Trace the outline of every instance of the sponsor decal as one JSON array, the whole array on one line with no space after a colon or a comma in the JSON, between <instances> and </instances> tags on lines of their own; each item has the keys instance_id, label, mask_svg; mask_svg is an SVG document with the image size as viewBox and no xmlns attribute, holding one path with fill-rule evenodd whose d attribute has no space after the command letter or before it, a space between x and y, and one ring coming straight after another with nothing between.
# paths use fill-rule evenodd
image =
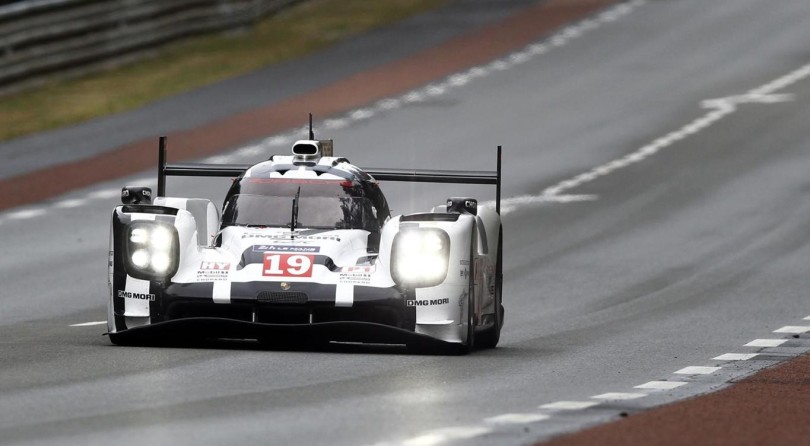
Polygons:
<instances>
[{"instance_id":1,"label":"sponsor decal","mask_svg":"<svg viewBox=\"0 0 810 446\"><path fill-rule=\"evenodd\" d=\"M118 290L117 296L120 298L138 299L142 300L155 301L155 295L153 294L135 293L129 292L122 290Z\"/></svg>"},{"instance_id":2,"label":"sponsor decal","mask_svg":"<svg viewBox=\"0 0 810 446\"><path fill-rule=\"evenodd\" d=\"M343 284L362 285L369 285L371 282L371 275L376 270L374 266L367 265L365 266L356 266L342 267L339 271L339 282Z\"/></svg>"},{"instance_id":3,"label":"sponsor decal","mask_svg":"<svg viewBox=\"0 0 810 446\"><path fill-rule=\"evenodd\" d=\"M469 260L461 260L460 263L460 265L465 266L469 266L470 264Z\"/></svg>"},{"instance_id":4,"label":"sponsor decal","mask_svg":"<svg viewBox=\"0 0 810 446\"><path fill-rule=\"evenodd\" d=\"M364 285L370 284L371 280L371 273L340 273L339 282L343 284Z\"/></svg>"},{"instance_id":5,"label":"sponsor decal","mask_svg":"<svg viewBox=\"0 0 810 446\"><path fill-rule=\"evenodd\" d=\"M462 268L460 271L460 277L465 279L469 277L469 269L467 268Z\"/></svg>"},{"instance_id":6,"label":"sponsor decal","mask_svg":"<svg viewBox=\"0 0 810 446\"><path fill-rule=\"evenodd\" d=\"M200 266L200 270L212 270L216 271L221 270L229 270L231 264L228 262L221 262L203 261Z\"/></svg>"},{"instance_id":7,"label":"sponsor decal","mask_svg":"<svg viewBox=\"0 0 810 446\"><path fill-rule=\"evenodd\" d=\"M427 306L439 305L450 304L450 298L441 298L437 299L412 300L406 300L406 307Z\"/></svg>"},{"instance_id":8,"label":"sponsor decal","mask_svg":"<svg viewBox=\"0 0 810 446\"><path fill-rule=\"evenodd\" d=\"M339 271L347 273L373 273L375 270L375 266L369 265L363 266L357 266L341 267Z\"/></svg>"},{"instance_id":9,"label":"sponsor decal","mask_svg":"<svg viewBox=\"0 0 810 446\"><path fill-rule=\"evenodd\" d=\"M198 282L205 282L224 281L228 280L229 271L231 267L230 262L222 262L202 261L199 269L197 272L196 278Z\"/></svg>"},{"instance_id":10,"label":"sponsor decal","mask_svg":"<svg viewBox=\"0 0 810 446\"><path fill-rule=\"evenodd\" d=\"M331 235L295 235L294 239L291 238L290 234L272 234L250 233L242 234L242 239L264 239L278 241L289 241L294 240L295 242L308 241L340 241L340 237Z\"/></svg>"},{"instance_id":11,"label":"sponsor decal","mask_svg":"<svg viewBox=\"0 0 810 446\"><path fill-rule=\"evenodd\" d=\"M279 252L302 253L318 253L320 249L318 246L307 246L285 245L254 245L252 249L254 253L255 252Z\"/></svg>"},{"instance_id":12,"label":"sponsor decal","mask_svg":"<svg viewBox=\"0 0 810 446\"><path fill-rule=\"evenodd\" d=\"M311 277L314 263L314 255L292 254L285 254L265 253L263 260L263 275L269 277Z\"/></svg>"}]
</instances>

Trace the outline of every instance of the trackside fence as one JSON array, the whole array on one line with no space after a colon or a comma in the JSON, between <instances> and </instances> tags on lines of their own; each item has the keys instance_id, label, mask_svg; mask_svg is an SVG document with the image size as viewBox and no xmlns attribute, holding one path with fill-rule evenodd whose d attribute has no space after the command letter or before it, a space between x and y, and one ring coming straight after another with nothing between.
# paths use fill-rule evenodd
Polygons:
<instances>
[{"instance_id":1,"label":"trackside fence","mask_svg":"<svg viewBox=\"0 0 810 446\"><path fill-rule=\"evenodd\" d=\"M186 37L215 31L236 30L250 26L259 18L302 0L27 0L0 5L0 93L19 89L41 81L45 77L56 75L75 75L134 60L170 42Z\"/></svg>"}]
</instances>

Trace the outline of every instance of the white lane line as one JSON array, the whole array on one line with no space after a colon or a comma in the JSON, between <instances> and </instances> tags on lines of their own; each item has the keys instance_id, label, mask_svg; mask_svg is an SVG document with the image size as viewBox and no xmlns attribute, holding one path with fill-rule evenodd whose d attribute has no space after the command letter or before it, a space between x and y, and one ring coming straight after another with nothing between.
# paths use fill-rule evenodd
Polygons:
<instances>
[{"instance_id":1,"label":"white lane line","mask_svg":"<svg viewBox=\"0 0 810 446\"><path fill-rule=\"evenodd\" d=\"M673 381L651 381L644 384L634 386L634 388L642 389L661 390L670 390L687 384L687 382Z\"/></svg>"},{"instance_id":2,"label":"white lane line","mask_svg":"<svg viewBox=\"0 0 810 446\"><path fill-rule=\"evenodd\" d=\"M556 402L550 403L539 406L539 408L543 409L556 410L579 410L589 408L600 404L599 402L589 401L558 401Z\"/></svg>"},{"instance_id":3,"label":"white lane line","mask_svg":"<svg viewBox=\"0 0 810 446\"><path fill-rule=\"evenodd\" d=\"M66 199L57 202L53 204L53 207L62 209L78 207L84 205L87 201L83 199Z\"/></svg>"},{"instance_id":4,"label":"white lane line","mask_svg":"<svg viewBox=\"0 0 810 446\"><path fill-rule=\"evenodd\" d=\"M8 219L17 220L28 219L38 217L44 215L46 212L46 210L41 208L37 208L33 209L27 209L9 213L5 217Z\"/></svg>"},{"instance_id":5,"label":"white lane line","mask_svg":"<svg viewBox=\"0 0 810 446\"><path fill-rule=\"evenodd\" d=\"M408 446L432 446L452 441L469 439L492 432L492 429L487 427L471 426L467 427L456 427L446 428L429 431L416 437L403 441L401 445Z\"/></svg>"},{"instance_id":6,"label":"white lane line","mask_svg":"<svg viewBox=\"0 0 810 446\"><path fill-rule=\"evenodd\" d=\"M774 333L778 333L799 334L806 333L810 331L810 326L785 326L774 331Z\"/></svg>"},{"instance_id":7,"label":"white lane line","mask_svg":"<svg viewBox=\"0 0 810 446\"><path fill-rule=\"evenodd\" d=\"M730 361L740 361L749 360L757 356L757 353L744 354L740 353L727 353L713 358L711 358L715 360Z\"/></svg>"},{"instance_id":8,"label":"white lane line","mask_svg":"<svg viewBox=\"0 0 810 446\"><path fill-rule=\"evenodd\" d=\"M106 321L93 321L95 322L90 322L75 324L70 325L70 327L78 327L95 326L105 324L108 322Z\"/></svg>"},{"instance_id":9,"label":"white lane line","mask_svg":"<svg viewBox=\"0 0 810 446\"><path fill-rule=\"evenodd\" d=\"M810 315L809 315L804 318L802 319L805 320L810 320Z\"/></svg>"},{"instance_id":10,"label":"white lane line","mask_svg":"<svg viewBox=\"0 0 810 446\"><path fill-rule=\"evenodd\" d=\"M121 193L121 189L104 189L98 191L92 192L88 194L88 198L95 199L104 199L120 197Z\"/></svg>"},{"instance_id":11,"label":"white lane line","mask_svg":"<svg viewBox=\"0 0 810 446\"><path fill-rule=\"evenodd\" d=\"M750 347L777 347L787 342L787 340L781 339L756 339L744 345Z\"/></svg>"},{"instance_id":12,"label":"white lane line","mask_svg":"<svg viewBox=\"0 0 810 446\"><path fill-rule=\"evenodd\" d=\"M141 177L129 181L127 185L138 186L157 186L157 179L153 177Z\"/></svg>"},{"instance_id":13,"label":"white lane line","mask_svg":"<svg viewBox=\"0 0 810 446\"><path fill-rule=\"evenodd\" d=\"M630 393L612 392L601 394L590 397L594 399L607 400L628 400L640 398L647 396L647 394L641 393Z\"/></svg>"},{"instance_id":14,"label":"white lane line","mask_svg":"<svg viewBox=\"0 0 810 446\"><path fill-rule=\"evenodd\" d=\"M674 372L674 374L689 375L704 375L713 373L721 369L722 367L695 366L694 366L689 366Z\"/></svg>"},{"instance_id":15,"label":"white lane line","mask_svg":"<svg viewBox=\"0 0 810 446\"><path fill-rule=\"evenodd\" d=\"M537 422L545 420L549 418L550 415L533 413L510 413L487 418L484 419L485 422L493 424L525 424Z\"/></svg>"},{"instance_id":16,"label":"white lane line","mask_svg":"<svg viewBox=\"0 0 810 446\"><path fill-rule=\"evenodd\" d=\"M677 130L657 139L629 154L609 162L547 188L537 195L525 195L502 200L502 213L508 213L523 205L561 202L553 198L580 186L642 161L673 145L678 142L707 128L730 115L736 113L744 104L774 104L793 100L793 96L788 94L777 94L776 92L785 88L810 76L810 63L788 74L744 94L721 98L701 101L701 107L709 110L706 114L696 119Z\"/></svg>"}]
</instances>

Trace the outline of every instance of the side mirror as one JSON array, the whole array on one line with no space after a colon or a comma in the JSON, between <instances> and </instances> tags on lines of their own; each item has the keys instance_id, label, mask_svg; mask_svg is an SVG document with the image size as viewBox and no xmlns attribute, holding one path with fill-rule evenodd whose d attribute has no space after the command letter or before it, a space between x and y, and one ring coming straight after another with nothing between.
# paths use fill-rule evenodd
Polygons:
<instances>
[{"instance_id":1,"label":"side mirror","mask_svg":"<svg viewBox=\"0 0 810 446\"><path fill-rule=\"evenodd\" d=\"M468 198L452 197L447 199L447 213L461 213L473 215L477 215L477 200L473 198Z\"/></svg>"},{"instance_id":2,"label":"side mirror","mask_svg":"<svg viewBox=\"0 0 810 446\"><path fill-rule=\"evenodd\" d=\"M122 187L121 200L123 204L131 205L136 204L152 204L152 193L151 188L147 187L129 186Z\"/></svg>"}]
</instances>

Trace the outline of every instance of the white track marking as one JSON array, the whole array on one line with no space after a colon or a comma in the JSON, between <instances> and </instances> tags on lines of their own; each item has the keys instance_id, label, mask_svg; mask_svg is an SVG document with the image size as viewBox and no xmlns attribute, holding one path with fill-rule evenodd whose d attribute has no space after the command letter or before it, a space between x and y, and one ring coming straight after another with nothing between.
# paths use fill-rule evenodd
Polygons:
<instances>
[{"instance_id":1,"label":"white track marking","mask_svg":"<svg viewBox=\"0 0 810 446\"><path fill-rule=\"evenodd\" d=\"M20 220L33 218L41 216L47 213L46 209L40 208L36 208L30 209L21 210L9 213L5 217L12 220Z\"/></svg>"},{"instance_id":2,"label":"white track marking","mask_svg":"<svg viewBox=\"0 0 810 446\"><path fill-rule=\"evenodd\" d=\"M411 439L403 441L401 445L408 446L432 446L452 441L469 439L492 432L491 428L475 426L467 427L455 427L432 430Z\"/></svg>"},{"instance_id":3,"label":"white track marking","mask_svg":"<svg viewBox=\"0 0 810 446\"><path fill-rule=\"evenodd\" d=\"M157 185L157 179L153 177L141 177L130 181L130 184L138 186L146 186Z\"/></svg>"},{"instance_id":4,"label":"white track marking","mask_svg":"<svg viewBox=\"0 0 810 446\"><path fill-rule=\"evenodd\" d=\"M801 334L806 333L810 331L810 326L785 326L774 331L774 333L782 333L797 334Z\"/></svg>"},{"instance_id":5,"label":"white track marking","mask_svg":"<svg viewBox=\"0 0 810 446\"><path fill-rule=\"evenodd\" d=\"M749 360L757 356L757 353L744 354L738 353L727 353L713 358L714 360L731 361L740 361Z\"/></svg>"},{"instance_id":6,"label":"white track marking","mask_svg":"<svg viewBox=\"0 0 810 446\"><path fill-rule=\"evenodd\" d=\"M103 199L116 198L121 196L121 189L104 189L98 191L92 192L88 194L88 198L95 199Z\"/></svg>"},{"instance_id":7,"label":"white track marking","mask_svg":"<svg viewBox=\"0 0 810 446\"><path fill-rule=\"evenodd\" d=\"M96 321L92 322L89 322L76 324L68 325L71 327L82 327L93 326L102 325L107 323L107 321Z\"/></svg>"},{"instance_id":8,"label":"white track marking","mask_svg":"<svg viewBox=\"0 0 810 446\"><path fill-rule=\"evenodd\" d=\"M775 104L793 100L793 94L777 94L776 92L807 78L810 74L810 63L788 74L744 94L702 101L701 106L709 111L704 115L696 119L677 130L661 137L627 155L599 166L545 189L538 195L525 195L502 200L502 213L508 213L520 206L547 203L566 203L555 198L571 190L634 164L641 162L678 142L707 128L728 116L737 112L744 104Z\"/></svg>"},{"instance_id":9,"label":"white track marking","mask_svg":"<svg viewBox=\"0 0 810 446\"><path fill-rule=\"evenodd\" d=\"M607 400L628 400L640 398L647 396L647 394L641 393L630 393L612 392L601 394L590 397L594 399Z\"/></svg>"},{"instance_id":10,"label":"white track marking","mask_svg":"<svg viewBox=\"0 0 810 446\"><path fill-rule=\"evenodd\" d=\"M589 408L600 404L599 402L589 401L558 401L556 402L550 403L539 406L539 408L543 409L554 410L579 410Z\"/></svg>"},{"instance_id":11,"label":"white track marking","mask_svg":"<svg viewBox=\"0 0 810 446\"><path fill-rule=\"evenodd\" d=\"M86 200L82 199L65 199L54 203L53 207L63 209L78 207L86 204Z\"/></svg>"},{"instance_id":12,"label":"white track marking","mask_svg":"<svg viewBox=\"0 0 810 446\"><path fill-rule=\"evenodd\" d=\"M810 315L806 316L808 317L803 318L803 320L810 320Z\"/></svg>"},{"instance_id":13,"label":"white track marking","mask_svg":"<svg viewBox=\"0 0 810 446\"><path fill-rule=\"evenodd\" d=\"M781 339L756 339L744 345L750 347L777 347L787 342L787 340Z\"/></svg>"},{"instance_id":14,"label":"white track marking","mask_svg":"<svg viewBox=\"0 0 810 446\"><path fill-rule=\"evenodd\" d=\"M670 390L687 384L687 382L673 381L651 381L634 387L635 388L641 389L662 390Z\"/></svg>"},{"instance_id":15,"label":"white track marking","mask_svg":"<svg viewBox=\"0 0 810 446\"><path fill-rule=\"evenodd\" d=\"M483 419L486 423L497 424L525 424L537 422L545 420L549 418L549 415L532 413L510 413L487 418Z\"/></svg>"},{"instance_id":16,"label":"white track marking","mask_svg":"<svg viewBox=\"0 0 810 446\"><path fill-rule=\"evenodd\" d=\"M710 374L715 372L721 369L722 367L697 366L696 366L689 366L674 372L675 374L688 375L701 375Z\"/></svg>"}]
</instances>

